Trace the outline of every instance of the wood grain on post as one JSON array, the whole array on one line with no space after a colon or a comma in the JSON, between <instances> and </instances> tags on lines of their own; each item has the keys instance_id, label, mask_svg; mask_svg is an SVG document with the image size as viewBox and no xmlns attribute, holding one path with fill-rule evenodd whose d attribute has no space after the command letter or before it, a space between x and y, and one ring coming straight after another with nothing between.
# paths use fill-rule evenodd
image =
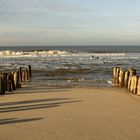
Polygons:
<instances>
[{"instance_id":1,"label":"wood grain on post","mask_svg":"<svg viewBox=\"0 0 140 140\"><path fill-rule=\"evenodd\" d=\"M15 85L14 78L13 74L11 72L10 77L11 82L12 90L15 90L16 89Z\"/></svg>"},{"instance_id":2,"label":"wood grain on post","mask_svg":"<svg viewBox=\"0 0 140 140\"><path fill-rule=\"evenodd\" d=\"M20 71L21 70L17 69L17 88L21 88L20 77L20 73L19 75Z\"/></svg>"},{"instance_id":3,"label":"wood grain on post","mask_svg":"<svg viewBox=\"0 0 140 140\"><path fill-rule=\"evenodd\" d=\"M31 65L28 65L28 68L29 78L33 77L32 76L32 74Z\"/></svg>"},{"instance_id":4,"label":"wood grain on post","mask_svg":"<svg viewBox=\"0 0 140 140\"><path fill-rule=\"evenodd\" d=\"M9 75L5 72L3 73L2 74L3 82L3 86L6 92L7 88L7 75Z\"/></svg>"},{"instance_id":5,"label":"wood grain on post","mask_svg":"<svg viewBox=\"0 0 140 140\"><path fill-rule=\"evenodd\" d=\"M17 86L18 82L18 78L17 71L16 69L13 74L14 81L15 87L16 88L18 88L18 84Z\"/></svg>"},{"instance_id":6,"label":"wood grain on post","mask_svg":"<svg viewBox=\"0 0 140 140\"><path fill-rule=\"evenodd\" d=\"M132 77L135 75L136 75L136 70L132 68L128 69L129 71L129 75L128 86L128 90L131 91L132 91L132 87L133 87L134 81ZM132 86L131 85L132 83Z\"/></svg>"},{"instance_id":7,"label":"wood grain on post","mask_svg":"<svg viewBox=\"0 0 140 140\"><path fill-rule=\"evenodd\" d=\"M138 81L137 88L137 94L140 95L140 77L138 77Z\"/></svg>"},{"instance_id":8,"label":"wood grain on post","mask_svg":"<svg viewBox=\"0 0 140 140\"><path fill-rule=\"evenodd\" d=\"M28 78L28 72L26 67L23 72L24 74L24 82L27 82Z\"/></svg>"},{"instance_id":9,"label":"wood grain on post","mask_svg":"<svg viewBox=\"0 0 140 140\"><path fill-rule=\"evenodd\" d=\"M23 82L27 81L25 80L26 74L25 70L22 70L22 82Z\"/></svg>"},{"instance_id":10,"label":"wood grain on post","mask_svg":"<svg viewBox=\"0 0 140 140\"><path fill-rule=\"evenodd\" d=\"M129 75L130 72L127 70L125 71L124 82L124 86L127 90L128 87Z\"/></svg>"},{"instance_id":11,"label":"wood grain on post","mask_svg":"<svg viewBox=\"0 0 140 140\"><path fill-rule=\"evenodd\" d=\"M3 94L2 90L3 91L2 87L3 89L2 82L2 76L0 76L0 94Z\"/></svg>"},{"instance_id":12,"label":"wood grain on post","mask_svg":"<svg viewBox=\"0 0 140 140\"><path fill-rule=\"evenodd\" d=\"M11 91L10 92L12 91L12 87L10 78L10 74L8 74L7 77L7 91Z\"/></svg>"},{"instance_id":13,"label":"wood grain on post","mask_svg":"<svg viewBox=\"0 0 140 140\"><path fill-rule=\"evenodd\" d=\"M119 83L119 76L120 68L116 67L115 69L114 67L114 84L118 85Z\"/></svg>"},{"instance_id":14,"label":"wood grain on post","mask_svg":"<svg viewBox=\"0 0 140 140\"><path fill-rule=\"evenodd\" d=\"M119 87L123 88L124 86L124 79L125 71L121 68L120 67L119 78Z\"/></svg>"},{"instance_id":15,"label":"wood grain on post","mask_svg":"<svg viewBox=\"0 0 140 140\"><path fill-rule=\"evenodd\" d=\"M22 67L19 67L19 79L21 83L22 81Z\"/></svg>"},{"instance_id":16,"label":"wood grain on post","mask_svg":"<svg viewBox=\"0 0 140 140\"><path fill-rule=\"evenodd\" d=\"M137 92L138 79L138 76L134 75L133 78L133 88L132 93L136 94Z\"/></svg>"},{"instance_id":17,"label":"wood grain on post","mask_svg":"<svg viewBox=\"0 0 140 140\"><path fill-rule=\"evenodd\" d=\"M4 85L3 78L4 77L0 76L0 93L1 95L5 94L5 90Z\"/></svg>"},{"instance_id":18,"label":"wood grain on post","mask_svg":"<svg viewBox=\"0 0 140 140\"><path fill-rule=\"evenodd\" d=\"M113 70L113 83L116 84L116 77L117 67L114 67Z\"/></svg>"},{"instance_id":19,"label":"wood grain on post","mask_svg":"<svg viewBox=\"0 0 140 140\"><path fill-rule=\"evenodd\" d=\"M129 91L131 87L132 77L133 76L129 75L128 85L128 89Z\"/></svg>"}]
</instances>

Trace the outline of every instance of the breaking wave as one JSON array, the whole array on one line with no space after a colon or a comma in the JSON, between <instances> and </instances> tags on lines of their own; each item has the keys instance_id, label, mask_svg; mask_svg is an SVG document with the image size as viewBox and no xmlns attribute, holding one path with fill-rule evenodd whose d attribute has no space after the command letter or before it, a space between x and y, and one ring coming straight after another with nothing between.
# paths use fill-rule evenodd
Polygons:
<instances>
[{"instance_id":1,"label":"breaking wave","mask_svg":"<svg viewBox=\"0 0 140 140\"><path fill-rule=\"evenodd\" d=\"M127 54L123 53L94 53L84 52L80 52L64 51L57 50L41 51L18 51L7 50L3 51L0 51L0 57L39 57L54 56L102 56L100 57L104 56L108 57L115 56L124 56Z\"/></svg>"}]
</instances>

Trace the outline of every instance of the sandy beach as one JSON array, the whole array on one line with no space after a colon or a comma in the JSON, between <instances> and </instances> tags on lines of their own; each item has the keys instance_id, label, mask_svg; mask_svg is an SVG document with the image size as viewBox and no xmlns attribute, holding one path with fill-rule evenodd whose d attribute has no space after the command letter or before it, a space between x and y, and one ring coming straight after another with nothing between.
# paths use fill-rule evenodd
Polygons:
<instances>
[{"instance_id":1,"label":"sandy beach","mask_svg":"<svg viewBox=\"0 0 140 140\"><path fill-rule=\"evenodd\" d=\"M122 89L110 88L106 89L102 88L98 89L94 88L79 88L59 89L37 88L26 88L26 87L9 94L0 97L0 139L3 140L67 140L130 140L138 140L140 137L140 96L133 95Z\"/></svg>"}]
</instances>

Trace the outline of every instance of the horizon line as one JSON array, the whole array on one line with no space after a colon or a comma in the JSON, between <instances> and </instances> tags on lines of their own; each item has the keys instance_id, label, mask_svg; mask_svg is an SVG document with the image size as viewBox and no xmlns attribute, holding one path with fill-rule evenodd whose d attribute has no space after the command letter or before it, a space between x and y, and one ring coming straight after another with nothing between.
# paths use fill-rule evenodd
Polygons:
<instances>
[{"instance_id":1,"label":"horizon line","mask_svg":"<svg viewBox=\"0 0 140 140\"><path fill-rule=\"evenodd\" d=\"M126 47L139 46L140 48L140 45L8 45L4 46L0 46L1 47L39 47L37 46L42 47L64 47L68 46L73 47L71 46L80 47L87 46L91 47L95 47L100 46L98 47L102 46L100 47L105 46L103 47L112 46L128 46Z\"/></svg>"}]
</instances>

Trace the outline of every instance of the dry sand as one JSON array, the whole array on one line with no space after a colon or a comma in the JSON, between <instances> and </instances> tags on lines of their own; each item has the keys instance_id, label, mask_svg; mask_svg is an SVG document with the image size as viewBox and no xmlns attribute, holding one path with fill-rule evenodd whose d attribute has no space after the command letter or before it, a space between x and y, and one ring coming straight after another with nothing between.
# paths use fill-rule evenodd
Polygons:
<instances>
[{"instance_id":1,"label":"dry sand","mask_svg":"<svg viewBox=\"0 0 140 140\"><path fill-rule=\"evenodd\" d=\"M0 96L0 140L140 140L140 97L128 93L124 90L120 89L92 89L88 88L58 89L36 88L25 89L18 90L15 94L8 94L4 96Z\"/></svg>"}]
</instances>

